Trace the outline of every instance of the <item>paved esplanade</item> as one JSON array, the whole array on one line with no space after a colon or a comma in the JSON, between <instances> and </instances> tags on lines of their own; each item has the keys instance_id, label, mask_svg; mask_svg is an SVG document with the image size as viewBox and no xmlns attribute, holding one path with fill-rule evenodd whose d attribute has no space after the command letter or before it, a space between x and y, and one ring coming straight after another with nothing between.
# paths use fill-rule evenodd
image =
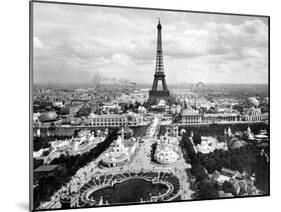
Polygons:
<instances>
[{"instance_id":1,"label":"paved esplanade","mask_svg":"<svg viewBox=\"0 0 281 212\"><path fill-rule=\"evenodd\" d=\"M72 191L79 191L82 186L91 180L91 178L103 175L113 174L123 172L131 172L150 171L157 172L164 171L171 172L179 178L180 184L180 189L179 194L181 195L181 199L184 200L191 199L191 194L194 192L189 189L188 177L185 171L186 168L190 168L190 165L185 162L181 153L181 157L176 163L168 165L162 165L151 162L151 148L152 144L156 142L158 133L159 133L161 121L161 115L155 115L150 125L147 130L146 135L145 141L141 143L139 141L136 151L137 151L133 158L127 163L121 166L112 167L108 168L104 167L99 167L98 163L103 157L103 153L97 158L84 167L80 168L67 184L67 186L63 187L59 190L52 196L51 201L42 204L40 208L60 208L60 203L59 198L62 191L70 189ZM72 199L72 205L77 207L78 197Z\"/></svg>"}]
</instances>

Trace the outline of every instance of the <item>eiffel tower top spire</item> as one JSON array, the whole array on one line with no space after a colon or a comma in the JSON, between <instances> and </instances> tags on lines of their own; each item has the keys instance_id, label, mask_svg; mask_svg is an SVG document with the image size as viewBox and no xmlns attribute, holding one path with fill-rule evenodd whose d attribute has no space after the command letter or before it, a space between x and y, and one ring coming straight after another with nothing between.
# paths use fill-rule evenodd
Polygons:
<instances>
[{"instance_id":1,"label":"eiffel tower top spire","mask_svg":"<svg viewBox=\"0 0 281 212\"><path fill-rule=\"evenodd\" d=\"M156 63L156 67L155 71L156 73L159 72L164 72L163 58L162 43L162 32L161 34L162 27L159 16L158 18L158 22L157 29L158 29L157 36L157 48Z\"/></svg>"},{"instance_id":2,"label":"eiffel tower top spire","mask_svg":"<svg viewBox=\"0 0 281 212\"><path fill-rule=\"evenodd\" d=\"M161 22L160 21L160 17L158 17L158 23L157 28L160 29L158 28L162 29Z\"/></svg>"}]
</instances>

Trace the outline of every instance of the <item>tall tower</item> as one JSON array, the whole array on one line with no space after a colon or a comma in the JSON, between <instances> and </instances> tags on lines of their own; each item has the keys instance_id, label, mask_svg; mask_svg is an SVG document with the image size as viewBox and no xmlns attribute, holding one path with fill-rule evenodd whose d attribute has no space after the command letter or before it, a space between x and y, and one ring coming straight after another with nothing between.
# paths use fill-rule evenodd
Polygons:
<instances>
[{"instance_id":1,"label":"tall tower","mask_svg":"<svg viewBox=\"0 0 281 212\"><path fill-rule=\"evenodd\" d=\"M162 99L166 101L169 101L170 99L170 93L167 87L167 84L165 78L163 60L162 41L162 37L161 33L162 27L159 18L159 21L157 27L157 49L156 62L156 66L155 70L154 79L153 83L152 88L149 92L149 97L148 101L150 105L153 104L158 103L156 102ZM162 83L162 90L158 90L158 81L161 81Z\"/></svg>"}]
</instances>

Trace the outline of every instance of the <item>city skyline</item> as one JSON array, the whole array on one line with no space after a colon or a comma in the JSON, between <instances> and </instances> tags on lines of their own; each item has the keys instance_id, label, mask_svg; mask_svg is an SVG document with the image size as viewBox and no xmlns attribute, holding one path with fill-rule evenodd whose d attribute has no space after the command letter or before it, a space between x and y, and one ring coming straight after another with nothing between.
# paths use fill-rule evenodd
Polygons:
<instances>
[{"instance_id":1,"label":"city skyline","mask_svg":"<svg viewBox=\"0 0 281 212\"><path fill-rule=\"evenodd\" d=\"M263 16L168 11L164 10L81 5L75 4L59 4L31 2L31 9L33 48L31 69L30 124L30 179L30 201L31 209L38 210L84 208L106 206L202 200L245 197L270 196L270 132L269 57L269 17Z\"/></svg>"},{"instance_id":2,"label":"city skyline","mask_svg":"<svg viewBox=\"0 0 281 212\"><path fill-rule=\"evenodd\" d=\"M155 69L156 47L156 38L158 17L161 17L164 61L164 69L167 76L167 85L172 85L202 81L206 83L249 84L268 84L268 24L266 18L245 16L225 15L194 13L147 10L101 7L91 7L55 4L34 4L34 63L33 67L34 77L34 84L64 84L103 83L115 83L134 82L141 84L152 84Z\"/></svg>"}]
</instances>

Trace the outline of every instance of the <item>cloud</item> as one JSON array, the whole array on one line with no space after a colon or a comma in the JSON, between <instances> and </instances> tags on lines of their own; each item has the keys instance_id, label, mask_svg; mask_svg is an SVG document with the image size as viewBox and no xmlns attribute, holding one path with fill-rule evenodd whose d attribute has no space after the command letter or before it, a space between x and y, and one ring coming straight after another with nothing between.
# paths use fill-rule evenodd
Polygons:
<instances>
[{"instance_id":1,"label":"cloud","mask_svg":"<svg viewBox=\"0 0 281 212\"><path fill-rule=\"evenodd\" d=\"M99 75L101 79L114 79L118 82L126 79L143 83L151 83L155 68L157 30L156 26L158 17L161 17L164 60L164 67L168 83L176 84L181 82L194 81L236 83L243 82L248 83L244 79L251 78L251 83L267 83L268 25L266 19L254 17L217 15L192 13L180 13L160 11L78 6L54 4L43 4L37 3L34 8L34 67L35 82L42 83L56 81L83 83L88 82L95 76Z\"/></svg>"}]
</instances>

